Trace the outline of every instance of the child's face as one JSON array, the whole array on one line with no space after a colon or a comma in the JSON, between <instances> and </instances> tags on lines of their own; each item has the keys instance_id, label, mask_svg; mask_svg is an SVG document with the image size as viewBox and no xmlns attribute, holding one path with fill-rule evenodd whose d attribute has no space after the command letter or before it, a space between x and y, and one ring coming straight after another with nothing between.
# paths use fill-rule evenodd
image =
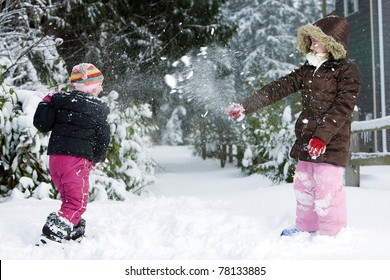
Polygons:
<instances>
[{"instance_id":1,"label":"child's face","mask_svg":"<svg viewBox=\"0 0 390 280\"><path fill-rule=\"evenodd\" d=\"M101 82L100 85L99 83L93 91L92 94L93 96L97 96L103 91L103 87Z\"/></svg>"},{"instance_id":2,"label":"child's face","mask_svg":"<svg viewBox=\"0 0 390 280\"><path fill-rule=\"evenodd\" d=\"M318 54L327 53L327 51L326 49L319 41L312 37L310 37L311 40L310 51L311 49L314 54L320 53Z\"/></svg>"}]
</instances>

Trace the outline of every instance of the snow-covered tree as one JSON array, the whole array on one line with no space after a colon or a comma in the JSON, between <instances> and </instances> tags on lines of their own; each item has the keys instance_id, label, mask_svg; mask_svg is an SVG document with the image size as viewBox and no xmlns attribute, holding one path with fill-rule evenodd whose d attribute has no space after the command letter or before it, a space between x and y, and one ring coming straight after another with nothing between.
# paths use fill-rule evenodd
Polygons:
<instances>
[{"instance_id":1,"label":"snow-covered tree","mask_svg":"<svg viewBox=\"0 0 390 280\"><path fill-rule=\"evenodd\" d=\"M0 74L3 78L4 82L9 86L17 86L21 88L38 89L43 84L50 86L54 89L62 88L67 79L67 74L63 60L59 55L56 48L63 41L57 40L51 36L44 35L37 24L44 13L41 0L35 4L27 3L30 1L17 1L0 1L2 8L0 15L0 63L2 70Z\"/></svg>"},{"instance_id":2,"label":"snow-covered tree","mask_svg":"<svg viewBox=\"0 0 390 280\"><path fill-rule=\"evenodd\" d=\"M111 141L108 152L106 161L101 164L91 176L93 182L91 192L91 199L109 199L124 200L132 193L140 193L143 187L154 181L154 164L149 152L151 144L149 135L156 127L149 124L148 120L152 117L152 113L148 104L144 104L139 106L121 106L118 99L120 95L114 91L107 96L102 98L108 103L111 111L108 119L111 129Z\"/></svg>"},{"instance_id":3,"label":"snow-covered tree","mask_svg":"<svg viewBox=\"0 0 390 280\"><path fill-rule=\"evenodd\" d=\"M215 158L220 159L221 167L225 166L226 162L232 162L233 150L233 144L236 139L233 132L232 132L234 124L227 119L218 115L214 115L212 111L206 115L201 116L201 118L194 119L194 126L192 142L194 149L193 151L194 155L200 156L204 159L209 158Z\"/></svg>"},{"instance_id":4,"label":"snow-covered tree","mask_svg":"<svg viewBox=\"0 0 390 280\"><path fill-rule=\"evenodd\" d=\"M8 196L14 191L20 191L24 196L45 197L57 197L57 193L51 184L46 153L49 138L49 134L42 134L35 129L32 123L35 110L42 97L51 91L66 89L68 77L64 62L57 51L57 47L61 44L62 40L47 35L43 35L40 24L47 16L47 8L56 1L0 1L0 148L0 196ZM92 177L91 199L125 199L130 193L139 192L142 188L153 180L153 163L146 150L150 144L148 135L154 128L148 121L152 115L148 104L144 104L137 106L117 101L118 94L113 92L105 98L111 109L110 120L112 135L111 143L107 162L101 164Z\"/></svg>"},{"instance_id":5,"label":"snow-covered tree","mask_svg":"<svg viewBox=\"0 0 390 280\"><path fill-rule=\"evenodd\" d=\"M107 74L107 89L120 91L125 97L138 98L146 95L150 96L151 92L139 92L139 85L133 89L134 82L129 77L136 77L142 74L151 75L160 69L160 80L161 76L160 62L165 61L175 60L193 48L197 48L209 42L217 41L226 42L231 33L230 27L219 17L218 8L225 0L208 1L198 0L170 1L149 0L139 1L59 0L50 0L52 4L42 25L45 34L53 35L64 40L63 45L58 50L69 66L84 61L92 61Z\"/></svg>"},{"instance_id":6,"label":"snow-covered tree","mask_svg":"<svg viewBox=\"0 0 390 280\"><path fill-rule=\"evenodd\" d=\"M63 87L67 77L63 61L58 54L56 48L57 43L54 38L42 35L39 30L30 19L31 12L36 10L37 6L21 1L0 1L1 10L0 15L0 144L1 148L0 157L0 195L8 195L10 190L16 187L24 190L27 195L31 195L36 186L43 182L50 182L47 165L42 161L41 155L46 153L47 139L37 134L32 124L32 115L39 100L31 95L29 90L48 91L48 87L52 85L52 90Z\"/></svg>"},{"instance_id":7,"label":"snow-covered tree","mask_svg":"<svg viewBox=\"0 0 390 280\"><path fill-rule=\"evenodd\" d=\"M216 42L226 44L232 33L233 29L219 14L219 6L227 0L204 1L202 0L166 1L152 0L137 1L61 0L40 0L50 5L41 23L43 33L63 39L63 43L57 49L66 62L69 71L74 64L84 61L94 63L106 76L105 89L109 91L114 90L121 93L120 98L125 102L131 100L138 104L147 103L151 104L155 123L162 127L166 125L166 121L174 108L180 104L169 105L170 111L168 116L158 110L167 104L166 93L170 93L163 80L163 76L167 73L171 63L194 49ZM161 135L156 135L155 139L161 140Z\"/></svg>"},{"instance_id":8,"label":"snow-covered tree","mask_svg":"<svg viewBox=\"0 0 390 280\"><path fill-rule=\"evenodd\" d=\"M5 90L4 84L0 89L0 131L1 135L0 142L1 146L0 161L0 196L8 196L15 189L22 193L26 197L33 196L37 198L49 197L58 198L58 192L52 187L48 167L48 158L46 154L50 134L43 134L37 131L32 122L34 113L37 106L44 94L40 92L20 89L12 90ZM154 180L154 164L148 152L151 143L148 136L155 127L148 123L151 116L150 106L146 104L138 106L129 106L124 108L118 104L118 93L112 91L108 96L103 98L109 105L111 112L109 116L109 121L111 128L112 137L106 161L100 164L91 176L91 200L98 199L116 199L123 200L133 193L140 193L141 189Z\"/></svg>"},{"instance_id":9,"label":"snow-covered tree","mask_svg":"<svg viewBox=\"0 0 390 280\"><path fill-rule=\"evenodd\" d=\"M233 63L236 80L235 86L238 92L244 92L244 95L248 95L268 82L281 77L300 65L303 60L302 55L296 51L296 31L298 27L309 22L313 22L321 17L321 1L317 0L259 0L255 1L243 0L230 0L221 8L224 16L237 24L237 33L230 39L230 46L235 59ZM292 171L295 164L289 157L289 151L295 138L292 132L294 121L293 115L299 110L298 98L288 98L285 100L277 103L247 117L244 121L245 130L241 128L241 124L237 124L234 135L238 135L237 139L237 163L245 172L250 173L256 172L264 174L276 182L283 181L291 181ZM289 113L289 108L293 108L293 112ZM235 101L240 99L238 95Z\"/></svg>"},{"instance_id":10,"label":"snow-covered tree","mask_svg":"<svg viewBox=\"0 0 390 280\"><path fill-rule=\"evenodd\" d=\"M186 115L186 109L182 106L177 106L173 111L170 118L167 123L164 131L162 137L162 144L165 145L176 145L183 144L184 140L183 141L182 121L183 119Z\"/></svg>"},{"instance_id":11,"label":"snow-covered tree","mask_svg":"<svg viewBox=\"0 0 390 280\"><path fill-rule=\"evenodd\" d=\"M31 92L22 90L16 92L2 84L0 88L0 144L1 148L0 157L0 196L5 196L10 195L10 191L17 188L27 196L30 196L38 185L42 182L49 182L48 167L44 159L47 148L47 137L37 134L32 122L32 115L40 99L30 94ZM22 184L28 181L28 184Z\"/></svg>"},{"instance_id":12,"label":"snow-covered tree","mask_svg":"<svg viewBox=\"0 0 390 280\"><path fill-rule=\"evenodd\" d=\"M250 85L249 90L251 91L259 86L258 79L266 82L280 77L288 73L295 68L302 58L300 54L296 51L296 31L298 27L302 25L317 19L320 13L320 4L318 0L257 0L253 1L249 0L230 0L223 6L222 11L224 16L237 24L237 31L230 41L230 45L236 58L236 65L239 69L235 72L239 73L238 79L245 81Z\"/></svg>"}]
</instances>

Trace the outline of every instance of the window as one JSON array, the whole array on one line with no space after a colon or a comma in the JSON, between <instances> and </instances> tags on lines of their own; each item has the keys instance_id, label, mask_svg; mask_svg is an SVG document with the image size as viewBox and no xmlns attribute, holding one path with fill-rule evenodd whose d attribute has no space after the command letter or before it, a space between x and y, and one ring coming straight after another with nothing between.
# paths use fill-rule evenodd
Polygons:
<instances>
[{"instance_id":1,"label":"window","mask_svg":"<svg viewBox=\"0 0 390 280\"><path fill-rule=\"evenodd\" d=\"M326 0L326 14L329 14L335 11L336 0Z\"/></svg>"},{"instance_id":2,"label":"window","mask_svg":"<svg viewBox=\"0 0 390 280\"><path fill-rule=\"evenodd\" d=\"M358 0L344 0L344 15L347 16L348 16L358 11L359 9L358 4Z\"/></svg>"}]
</instances>

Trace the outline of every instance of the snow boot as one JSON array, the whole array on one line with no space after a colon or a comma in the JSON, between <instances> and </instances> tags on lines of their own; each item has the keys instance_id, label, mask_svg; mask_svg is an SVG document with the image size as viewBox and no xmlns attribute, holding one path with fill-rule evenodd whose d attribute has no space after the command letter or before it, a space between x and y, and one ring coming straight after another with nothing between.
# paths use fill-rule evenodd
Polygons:
<instances>
[{"instance_id":1,"label":"snow boot","mask_svg":"<svg viewBox=\"0 0 390 280\"><path fill-rule=\"evenodd\" d=\"M84 236L85 232L86 222L84 219L81 219L76 226L74 226L73 230L70 234L70 238L75 241L80 242Z\"/></svg>"},{"instance_id":2,"label":"snow boot","mask_svg":"<svg viewBox=\"0 0 390 280\"><path fill-rule=\"evenodd\" d=\"M280 235L283 236L292 236L298 233L302 232L304 232L300 230L296 227L290 227L292 228L287 228L282 231Z\"/></svg>"},{"instance_id":3,"label":"snow boot","mask_svg":"<svg viewBox=\"0 0 390 280\"><path fill-rule=\"evenodd\" d=\"M71 239L70 235L73 229L73 225L68 221L64 218L58 215L58 214L54 212L49 214L47 218L46 222L42 229L42 235L41 242L45 244L46 243L45 238L49 240L61 243L62 241Z\"/></svg>"}]
</instances>

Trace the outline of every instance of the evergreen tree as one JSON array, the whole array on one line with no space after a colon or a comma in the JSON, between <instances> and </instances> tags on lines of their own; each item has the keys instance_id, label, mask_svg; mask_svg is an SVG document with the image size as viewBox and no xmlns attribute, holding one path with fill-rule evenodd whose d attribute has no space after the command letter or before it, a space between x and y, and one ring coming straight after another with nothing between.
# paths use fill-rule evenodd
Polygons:
<instances>
[{"instance_id":1,"label":"evergreen tree","mask_svg":"<svg viewBox=\"0 0 390 280\"><path fill-rule=\"evenodd\" d=\"M250 92L257 88L261 85L257 81L267 82L280 77L288 73L295 68L302 59L301 55L296 50L296 30L300 26L316 19L320 12L320 7L318 3L314 5L315 0L258 0L254 1L244 0L230 0L223 6L222 10L225 18L233 22L237 23L238 27L237 33L233 36L230 42L230 46L236 56L237 79L242 80L241 85L241 91L245 84L250 86L249 90Z\"/></svg>"},{"instance_id":2,"label":"evergreen tree","mask_svg":"<svg viewBox=\"0 0 390 280\"><path fill-rule=\"evenodd\" d=\"M183 106L179 106L174 109L170 118L167 124L163 133L162 140L162 144L165 145L174 145L183 144L184 142L183 138L182 123L183 118L185 118L186 114L186 110Z\"/></svg>"},{"instance_id":3,"label":"evergreen tree","mask_svg":"<svg viewBox=\"0 0 390 280\"><path fill-rule=\"evenodd\" d=\"M173 62L193 49L215 42L226 44L234 29L231 25L226 23L219 13L219 6L227 0L210 1L196 0L185 0L181 1L165 0L128 1L116 0L112 1L88 0L50 0L51 5L47 10L46 17L41 20L42 29L46 33L62 39L64 43L57 48L67 64L68 70L74 65L82 61L94 63L106 75L105 89L108 91L115 90L121 93L120 99L126 104L131 102L151 104L156 124L160 126L165 126L170 116L160 115L160 108L170 99L169 90L164 83L163 77ZM156 135L154 139L159 139L160 135ZM179 104L172 104L173 108Z\"/></svg>"},{"instance_id":4,"label":"evergreen tree","mask_svg":"<svg viewBox=\"0 0 390 280\"><path fill-rule=\"evenodd\" d=\"M0 17L0 142L1 149L0 156L0 195L7 195L16 187L24 190L29 196L38 184L50 181L47 165L42 161L41 155L46 153L44 137L36 134L32 126L31 105L37 105L32 97L28 95L26 91L20 91L20 89L35 89L43 92L49 90L47 85L53 85L52 91L64 85L67 75L63 66L63 62L56 50L56 43L54 38L43 35L32 19L39 18L40 4L31 4L24 1L0 1L1 12Z\"/></svg>"},{"instance_id":5,"label":"evergreen tree","mask_svg":"<svg viewBox=\"0 0 390 280\"><path fill-rule=\"evenodd\" d=\"M92 61L107 74L107 88L117 90L130 97L139 97L132 89L133 83L125 83L130 79L151 73L152 77L154 71L159 68L159 64L166 59L169 61L177 59L194 47L198 47L213 41L227 42L231 32L229 27L218 18L219 6L224 0L213 1L191 0L178 1L168 0L124 1L116 0L112 1L88 0L73 1L69 0L53 0L50 12L42 22L46 34L53 34L65 41L58 50L69 66L84 61ZM149 92L141 92L145 95Z\"/></svg>"},{"instance_id":6,"label":"evergreen tree","mask_svg":"<svg viewBox=\"0 0 390 280\"><path fill-rule=\"evenodd\" d=\"M35 109L41 98L40 92L16 89L18 90L0 91L0 130L1 134L0 173L0 197L10 195L15 188L28 197L33 196L37 198L49 197L58 198L58 192L52 187L48 167L47 147L50 135L40 133L33 127L32 120ZM112 134L111 141L106 161L98 165L97 170L91 174L91 200L98 199L116 199L123 200L133 193L140 193L143 187L152 182L154 178L154 164L147 150L151 145L149 136L151 130L157 129L149 121L152 115L148 104L133 106L122 109L118 101L118 93L112 91L108 96L103 98L109 105L111 111L109 118Z\"/></svg>"},{"instance_id":7,"label":"evergreen tree","mask_svg":"<svg viewBox=\"0 0 390 280\"><path fill-rule=\"evenodd\" d=\"M39 88L42 83L50 86L54 89L62 88L67 78L66 70L64 68L64 62L58 53L56 47L61 44L61 40L57 40L53 37L43 34L39 25L40 20L43 16L46 7L42 4L43 2L15 0L16 1L1 1L0 26L0 63L3 70L1 73L3 79L8 78L5 83L9 86L15 86L27 88Z\"/></svg>"},{"instance_id":8,"label":"evergreen tree","mask_svg":"<svg viewBox=\"0 0 390 280\"><path fill-rule=\"evenodd\" d=\"M51 184L46 155L49 135L38 132L32 124L33 115L38 104L44 95L51 91L65 88L68 77L64 62L58 53L56 48L63 40L56 39L43 33L40 25L49 11L53 7L49 5L51 1L0 1L0 70L0 192L0 196L9 196L13 191L20 190L26 197L33 196L37 198L48 197L57 198L58 195ZM153 163L147 152L150 143L148 135L156 128L148 122L152 115L148 104L136 106L118 101L118 93L114 92L106 97L111 109L110 122L113 134L107 162L103 163L91 178L93 182L91 192L91 199L107 198L116 199L124 199L134 192L139 193L144 186L153 181Z\"/></svg>"},{"instance_id":9,"label":"evergreen tree","mask_svg":"<svg viewBox=\"0 0 390 280\"><path fill-rule=\"evenodd\" d=\"M312 22L320 17L320 2L316 0L269 0L247 1L230 0L224 5L222 10L225 16L238 25L238 32L231 38L230 45L235 56L234 65L236 80L236 89L248 95L268 82L287 74L303 61L302 55L296 51L296 31L298 27L309 22ZM275 182L286 181L291 181L295 163L289 157L289 151L295 138L293 132L294 116L299 110L299 101L296 95L262 110L246 118L244 131L238 123L235 129L237 137L237 163L246 172L250 174L255 172L264 174Z\"/></svg>"}]
</instances>

